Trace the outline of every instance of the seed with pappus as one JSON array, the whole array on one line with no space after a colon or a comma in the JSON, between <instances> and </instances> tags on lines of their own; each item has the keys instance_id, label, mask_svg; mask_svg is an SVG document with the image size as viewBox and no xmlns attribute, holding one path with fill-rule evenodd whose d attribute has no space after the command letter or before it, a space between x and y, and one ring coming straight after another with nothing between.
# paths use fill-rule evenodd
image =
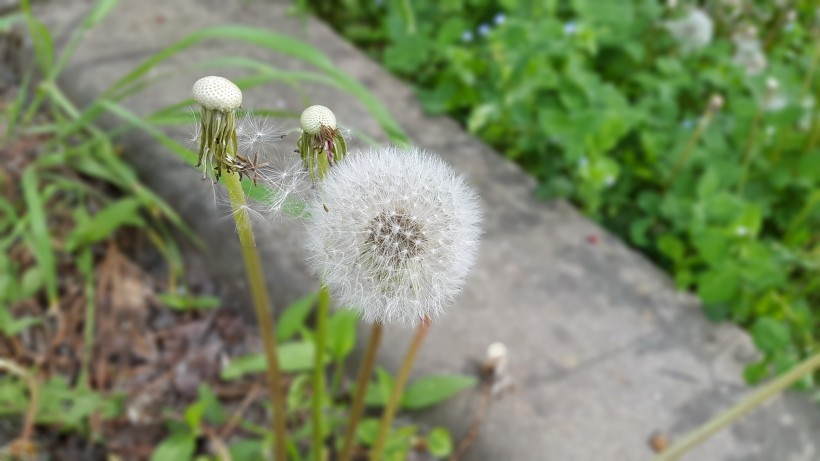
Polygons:
<instances>
[{"instance_id":1,"label":"seed with pappus","mask_svg":"<svg viewBox=\"0 0 820 461\"><path fill-rule=\"evenodd\" d=\"M416 148L391 147L354 152L332 169L318 187L310 205L307 241L310 266L341 304L358 310L366 321L418 325L422 320L440 315L459 292L474 261L480 234L480 214L477 197L461 177L439 158Z\"/></svg>"}]
</instances>

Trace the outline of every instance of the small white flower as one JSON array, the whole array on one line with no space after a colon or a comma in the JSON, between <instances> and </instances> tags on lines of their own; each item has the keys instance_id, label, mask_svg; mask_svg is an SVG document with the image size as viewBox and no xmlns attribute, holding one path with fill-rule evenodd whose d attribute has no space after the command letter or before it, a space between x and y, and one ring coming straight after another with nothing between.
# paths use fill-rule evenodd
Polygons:
<instances>
[{"instance_id":1,"label":"small white flower","mask_svg":"<svg viewBox=\"0 0 820 461\"><path fill-rule=\"evenodd\" d=\"M238 86L229 80L225 78L217 76L209 76L198 79L195 83L192 89L194 100L206 109L221 111L225 112L238 110L242 103L242 93Z\"/></svg>"},{"instance_id":2,"label":"small white flower","mask_svg":"<svg viewBox=\"0 0 820 461\"><path fill-rule=\"evenodd\" d=\"M564 34L568 36L572 36L573 35L577 32L578 28L577 24L573 21L569 21L564 24Z\"/></svg>"},{"instance_id":3,"label":"small white flower","mask_svg":"<svg viewBox=\"0 0 820 461\"><path fill-rule=\"evenodd\" d=\"M303 131L311 135L319 135L323 126L335 130L337 126L335 114L327 107L320 105L314 105L305 109L302 113L300 119L300 124Z\"/></svg>"},{"instance_id":4,"label":"small white flower","mask_svg":"<svg viewBox=\"0 0 820 461\"><path fill-rule=\"evenodd\" d=\"M428 318L439 316L459 292L474 261L480 234L480 214L477 197L461 177L439 158L416 148L390 147L353 152L342 161L319 183L310 204L306 246L310 266L341 304L359 311L365 321L416 325Z\"/></svg>"},{"instance_id":5,"label":"small white flower","mask_svg":"<svg viewBox=\"0 0 820 461\"><path fill-rule=\"evenodd\" d=\"M488 35L491 30L491 27L487 24L480 24L477 30L478 35L483 37L484 36Z\"/></svg>"},{"instance_id":6,"label":"small white flower","mask_svg":"<svg viewBox=\"0 0 820 461\"><path fill-rule=\"evenodd\" d=\"M749 234L749 229L744 226L737 226L735 229L735 234L740 237L741 237L745 236Z\"/></svg>"},{"instance_id":7,"label":"small white flower","mask_svg":"<svg viewBox=\"0 0 820 461\"><path fill-rule=\"evenodd\" d=\"M493 21L495 25L499 25L503 24L506 20L506 15L503 13L498 13L494 16Z\"/></svg>"},{"instance_id":8,"label":"small white flower","mask_svg":"<svg viewBox=\"0 0 820 461\"><path fill-rule=\"evenodd\" d=\"M663 25L670 33L674 37L679 41L684 52L688 52L705 47L711 43L714 31L714 25L712 19L706 12L701 9L695 8L690 11L688 15L680 19L664 22Z\"/></svg>"},{"instance_id":9,"label":"small white flower","mask_svg":"<svg viewBox=\"0 0 820 461\"><path fill-rule=\"evenodd\" d=\"M474 37L473 32L468 30L467 30L463 32L461 37L462 41L466 42L468 43L473 41Z\"/></svg>"}]
</instances>

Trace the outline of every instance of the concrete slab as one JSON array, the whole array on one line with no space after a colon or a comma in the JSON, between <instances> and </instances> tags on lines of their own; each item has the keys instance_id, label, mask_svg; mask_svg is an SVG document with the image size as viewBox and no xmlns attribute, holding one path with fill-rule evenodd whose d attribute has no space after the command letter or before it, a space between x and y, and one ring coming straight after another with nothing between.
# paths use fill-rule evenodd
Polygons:
<instances>
[{"instance_id":1,"label":"concrete slab","mask_svg":"<svg viewBox=\"0 0 820 461\"><path fill-rule=\"evenodd\" d=\"M647 440L657 430L678 438L748 392L741 379L742 365L755 355L747 336L734 327L707 323L694 297L676 292L666 275L562 201L543 203L532 198L533 180L445 117L425 117L410 88L390 75L316 19L289 16L287 1L123 0L113 14L88 35L60 81L70 97L84 105L143 59L203 25L247 24L298 37L323 50L335 64L366 85L391 111L416 144L436 152L468 176L482 196L487 229L476 271L452 312L434 327L419 358L417 374L470 371L492 341L502 341L509 347L517 389L493 404L478 441L466 459L473 461L545 461L640 460L653 456ZM231 223L212 207L210 187L195 172L147 136L135 133L122 137L127 156L149 185L175 206L212 250L203 256L207 270L223 283L228 301L243 307L245 290L240 259ZM740 461L806 461L820 459L820 409L804 394L788 393L697 449L686 459ZM127 102L127 108L143 114L188 97L191 83L205 71L186 72L182 69L222 55L254 58L283 69L309 69L300 61L243 44L213 41L196 47L164 64L161 69L179 71L178 75ZM281 306L316 286L304 268L299 225L277 222L256 227L274 299ZM305 85L310 102L331 106L342 124L383 141L378 125L355 99L333 88ZM416 416L426 423L447 425L458 435L466 429L477 395L469 392L440 407ZM272 85L246 93L246 107L301 109L305 103L293 89ZM64 32L77 25L90 0L50 2L41 9L49 24ZM411 332L390 328L380 361L395 370ZM111 128L121 122L108 116L103 123Z\"/></svg>"}]
</instances>

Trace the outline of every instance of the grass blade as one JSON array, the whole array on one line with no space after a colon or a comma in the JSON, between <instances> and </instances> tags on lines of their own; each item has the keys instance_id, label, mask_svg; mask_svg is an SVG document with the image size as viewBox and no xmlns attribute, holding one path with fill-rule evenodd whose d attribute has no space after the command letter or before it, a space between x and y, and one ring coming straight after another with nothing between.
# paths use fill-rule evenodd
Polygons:
<instances>
[{"instance_id":1,"label":"grass blade","mask_svg":"<svg viewBox=\"0 0 820 461\"><path fill-rule=\"evenodd\" d=\"M29 166L24 172L21 180L21 184L30 222L30 233L26 239L29 244L34 255L43 272L50 309L56 309L58 302L56 259L51 246L51 239L48 229L43 201L38 189L38 180L36 171Z\"/></svg>"}]
</instances>

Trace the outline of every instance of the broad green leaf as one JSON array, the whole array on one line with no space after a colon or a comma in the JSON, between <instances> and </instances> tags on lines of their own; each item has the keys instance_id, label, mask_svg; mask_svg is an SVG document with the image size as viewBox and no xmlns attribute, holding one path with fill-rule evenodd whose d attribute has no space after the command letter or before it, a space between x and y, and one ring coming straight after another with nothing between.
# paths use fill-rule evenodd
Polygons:
<instances>
[{"instance_id":1,"label":"broad green leaf","mask_svg":"<svg viewBox=\"0 0 820 461\"><path fill-rule=\"evenodd\" d=\"M463 391L476 385L478 381L476 377L460 375L435 375L421 378L413 382L406 388L401 404L403 408L410 409L419 409L435 405L446 400Z\"/></svg>"},{"instance_id":2,"label":"broad green leaf","mask_svg":"<svg viewBox=\"0 0 820 461\"><path fill-rule=\"evenodd\" d=\"M379 366L376 370L376 382L369 385L366 392L365 399L365 404L368 406L384 406L388 399L392 390L394 383L392 376L384 369Z\"/></svg>"},{"instance_id":3,"label":"broad green leaf","mask_svg":"<svg viewBox=\"0 0 820 461\"><path fill-rule=\"evenodd\" d=\"M709 304L714 304L726 302L732 299L737 290L739 279L738 275L731 266L727 266L720 269L712 269L705 272L699 276L698 287L698 293L704 303Z\"/></svg>"},{"instance_id":4,"label":"broad green leaf","mask_svg":"<svg viewBox=\"0 0 820 461\"><path fill-rule=\"evenodd\" d=\"M755 344L760 350L769 355L773 355L783 351L787 348L791 341L791 337L788 326L780 321L770 317L761 317L756 320L751 329L751 333Z\"/></svg>"},{"instance_id":5,"label":"broad green leaf","mask_svg":"<svg viewBox=\"0 0 820 461\"><path fill-rule=\"evenodd\" d=\"M330 320L328 325L327 348L336 360L344 359L354 348L356 339L356 328L359 318L358 314L354 311L348 309L344 309L336 312Z\"/></svg>"},{"instance_id":6,"label":"broad green leaf","mask_svg":"<svg viewBox=\"0 0 820 461\"><path fill-rule=\"evenodd\" d=\"M150 461L189 461L193 455L196 447L196 438L193 434L184 432L174 434L163 440L150 457Z\"/></svg>"},{"instance_id":7,"label":"broad green leaf","mask_svg":"<svg viewBox=\"0 0 820 461\"><path fill-rule=\"evenodd\" d=\"M362 420L357 430L357 439L366 446L371 446L374 444L378 434L380 425L380 420L373 418L367 418Z\"/></svg>"},{"instance_id":8,"label":"broad green leaf","mask_svg":"<svg viewBox=\"0 0 820 461\"><path fill-rule=\"evenodd\" d=\"M312 369L315 352L315 344L309 341L301 341L282 344L278 346L278 351L279 363L281 371L288 373L303 371ZM264 354L251 354L233 359L229 365L221 371L221 378L225 380L230 380L239 378L247 374L264 372L266 369L266 360Z\"/></svg>"},{"instance_id":9,"label":"broad green leaf","mask_svg":"<svg viewBox=\"0 0 820 461\"><path fill-rule=\"evenodd\" d=\"M277 334L277 338L280 342L288 340L302 328L307 317L316 301L318 296L318 292L313 292L299 299L286 308L278 320L276 326Z\"/></svg>"},{"instance_id":10,"label":"broad green leaf","mask_svg":"<svg viewBox=\"0 0 820 461\"><path fill-rule=\"evenodd\" d=\"M436 427L427 435L427 445L428 449L432 455L438 458L444 458L448 456L452 453L453 445L450 433L444 428L440 427Z\"/></svg>"}]
</instances>

